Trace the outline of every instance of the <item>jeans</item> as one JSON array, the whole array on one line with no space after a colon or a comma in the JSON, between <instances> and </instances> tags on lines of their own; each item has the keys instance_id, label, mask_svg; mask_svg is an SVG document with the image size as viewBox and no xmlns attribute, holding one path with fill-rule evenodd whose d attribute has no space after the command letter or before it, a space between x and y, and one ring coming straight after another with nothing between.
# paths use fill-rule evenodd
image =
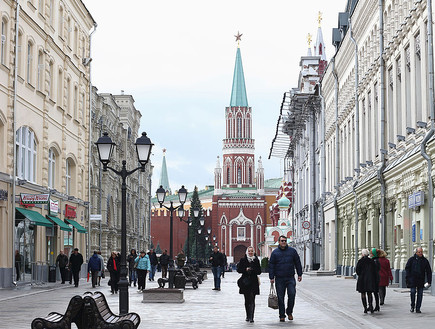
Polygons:
<instances>
[{"instance_id":1,"label":"jeans","mask_svg":"<svg viewBox=\"0 0 435 329\"><path fill-rule=\"evenodd\" d=\"M219 289L220 289L221 277L220 279L222 268L223 267L218 266L216 267L212 267L212 271L214 278L214 288Z\"/></svg>"},{"instance_id":2,"label":"jeans","mask_svg":"<svg viewBox=\"0 0 435 329\"><path fill-rule=\"evenodd\" d=\"M80 270L72 270L73 277L74 281L75 287L78 287L79 281L79 276Z\"/></svg>"},{"instance_id":3,"label":"jeans","mask_svg":"<svg viewBox=\"0 0 435 329\"><path fill-rule=\"evenodd\" d=\"M157 265L151 265L151 270L149 274L149 278L150 280L154 280L155 273L156 271Z\"/></svg>"},{"instance_id":4,"label":"jeans","mask_svg":"<svg viewBox=\"0 0 435 329\"><path fill-rule=\"evenodd\" d=\"M420 310L422 302L423 296L423 287L412 287L410 291L411 303L411 308L416 308L416 310ZM415 295L417 292L417 302L415 305Z\"/></svg>"},{"instance_id":5,"label":"jeans","mask_svg":"<svg viewBox=\"0 0 435 329\"><path fill-rule=\"evenodd\" d=\"M145 270L140 269L136 269L138 276L138 290L140 290L145 289L146 285L146 277L147 271Z\"/></svg>"},{"instance_id":6,"label":"jeans","mask_svg":"<svg viewBox=\"0 0 435 329\"><path fill-rule=\"evenodd\" d=\"M296 289L296 282L294 277L289 277L281 278L277 277L279 278L275 278L275 282L276 290L278 298L279 312L279 317L284 319L286 314L289 315L293 313L293 309L295 301ZM288 301L288 305L285 309L284 297L287 289Z\"/></svg>"},{"instance_id":7,"label":"jeans","mask_svg":"<svg viewBox=\"0 0 435 329\"><path fill-rule=\"evenodd\" d=\"M132 281L134 283L134 287L135 285L136 287L137 277L136 269L132 268L133 269L129 269L129 284L131 285Z\"/></svg>"},{"instance_id":8,"label":"jeans","mask_svg":"<svg viewBox=\"0 0 435 329\"><path fill-rule=\"evenodd\" d=\"M166 278L167 276L168 265L161 265L162 273L162 278Z\"/></svg>"},{"instance_id":9,"label":"jeans","mask_svg":"<svg viewBox=\"0 0 435 329\"><path fill-rule=\"evenodd\" d=\"M245 302L245 306L246 316L247 320L253 320L254 316L255 306L255 294L252 290L244 294Z\"/></svg>"},{"instance_id":10,"label":"jeans","mask_svg":"<svg viewBox=\"0 0 435 329\"><path fill-rule=\"evenodd\" d=\"M93 287L94 289L97 284L97 279L99 270L91 270L92 287Z\"/></svg>"},{"instance_id":11,"label":"jeans","mask_svg":"<svg viewBox=\"0 0 435 329\"><path fill-rule=\"evenodd\" d=\"M60 270L61 278L61 282L64 283L65 283L66 280L67 282L67 272L68 270L64 267L60 267L59 270Z\"/></svg>"}]
</instances>

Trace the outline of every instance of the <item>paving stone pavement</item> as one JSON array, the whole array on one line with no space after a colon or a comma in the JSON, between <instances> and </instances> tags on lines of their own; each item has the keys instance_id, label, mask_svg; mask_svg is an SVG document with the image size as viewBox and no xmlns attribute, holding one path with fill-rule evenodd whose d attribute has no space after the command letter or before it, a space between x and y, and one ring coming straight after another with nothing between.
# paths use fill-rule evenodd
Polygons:
<instances>
[{"instance_id":1,"label":"paving stone pavement","mask_svg":"<svg viewBox=\"0 0 435 329\"><path fill-rule=\"evenodd\" d=\"M222 280L222 291L213 291L213 276L209 271L208 278L195 290L188 286L184 292L185 303L179 304L148 304L142 303L143 296L133 287L129 290L129 311L138 313L141 317L141 324L138 328L147 328L151 326L158 328L243 328L247 327L268 328L286 327L347 328L413 328L417 326L432 328L435 322L435 300L433 296L425 295L422 308L422 314L409 313L409 295L406 289L388 288L386 302L380 313L370 314L363 314L359 295L355 290L356 281L333 277L314 277L304 276L302 282L297 284L297 294L293 321L279 322L278 311L267 308L267 298L270 285L266 274L261 275L261 295L256 297L255 323L245 323L244 299L242 295L238 294L237 281L239 274L229 271ZM46 316L50 311L64 312L72 295L82 295L86 291L92 291L91 284L82 279L79 287L55 283L32 287L21 287L17 289L0 289L0 328L30 328L31 321L38 316ZM111 295L107 277L97 289L105 294L112 311L117 314L119 310L119 295ZM156 281L152 282L147 280L147 289L157 287ZM160 277L160 272L156 278Z\"/></svg>"}]
</instances>

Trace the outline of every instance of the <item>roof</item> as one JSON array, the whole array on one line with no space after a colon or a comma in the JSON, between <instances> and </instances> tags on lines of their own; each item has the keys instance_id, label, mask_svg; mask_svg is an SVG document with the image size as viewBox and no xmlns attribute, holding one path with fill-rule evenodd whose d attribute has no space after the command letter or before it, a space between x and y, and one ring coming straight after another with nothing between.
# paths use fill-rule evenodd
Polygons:
<instances>
[{"instance_id":1,"label":"roof","mask_svg":"<svg viewBox=\"0 0 435 329\"><path fill-rule=\"evenodd\" d=\"M271 178L273 179L268 179L264 181L264 188L267 189L278 189L281 187L282 183L282 178Z\"/></svg>"},{"instance_id":2,"label":"roof","mask_svg":"<svg viewBox=\"0 0 435 329\"><path fill-rule=\"evenodd\" d=\"M244 75L241 56L240 52L240 48L237 48L236 59L234 71L233 80L232 90L230 104L231 107L248 107L248 104L246 91Z\"/></svg>"},{"instance_id":3,"label":"roof","mask_svg":"<svg viewBox=\"0 0 435 329\"><path fill-rule=\"evenodd\" d=\"M202 200L208 198L212 198L214 194L214 187L210 187L207 189L199 190L198 192L198 196L200 200ZM173 195L167 195L165 198L165 203L171 201L179 202L179 198L177 193ZM192 197L193 193L193 191L189 192L187 196L186 201L189 202ZM156 197L155 197L151 199L151 203L157 204L158 202Z\"/></svg>"},{"instance_id":4,"label":"roof","mask_svg":"<svg viewBox=\"0 0 435 329\"><path fill-rule=\"evenodd\" d=\"M166 162L165 151L163 154L162 165L162 167L159 185L160 185L166 190L164 191L169 191L170 194L171 192L171 188L170 190L168 175Z\"/></svg>"}]
</instances>

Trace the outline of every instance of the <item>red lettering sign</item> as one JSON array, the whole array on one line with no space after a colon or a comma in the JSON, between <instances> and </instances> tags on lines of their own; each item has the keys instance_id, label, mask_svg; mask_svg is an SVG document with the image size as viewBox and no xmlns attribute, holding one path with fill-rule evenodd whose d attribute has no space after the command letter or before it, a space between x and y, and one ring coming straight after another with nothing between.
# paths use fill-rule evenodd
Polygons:
<instances>
[{"instance_id":1,"label":"red lettering sign","mask_svg":"<svg viewBox=\"0 0 435 329\"><path fill-rule=\"evenodd\" d=\"M65 210L65 217L70 218L74 218L78 217L76 215L76 207L74 207L70 205L66 205Z\"/></svg>"}]
</instances>

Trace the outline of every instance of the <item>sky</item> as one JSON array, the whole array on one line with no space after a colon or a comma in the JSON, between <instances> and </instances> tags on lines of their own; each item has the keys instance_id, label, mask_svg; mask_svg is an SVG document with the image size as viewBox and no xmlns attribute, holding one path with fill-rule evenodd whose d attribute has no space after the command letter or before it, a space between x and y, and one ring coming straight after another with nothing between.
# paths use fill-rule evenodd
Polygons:
<instances>
[{"instance_id":1,"label":"sky","mask_svg":"<svg viewBox=\"0 0 435 329\"><path fill-rule=\"evenodd\" d=\"M133 96L136 108L142 113L139 135L144 130L154 144L151 160L154 167L152 181L153 196L159 184L163 152L165 148L169 180L172 191L178 190L183 184L191 192L196 185L201 190L207 185L214 185L214 171L218 155L222 164L222 141L225 136L225 107L229 106L237 46L234 35L239 32L243 35L240 44L248 101L253 113L253 133L256 161L261 155L266 179L282 177L282 160L277 158L268 159L270 147L275 134L283 93L297 86L300 67L300 57L306 55L308 50L307 35L311 34L315 43L318 26L318 11L322 13L322 28L328 61L335 53L331 42L332 28L337 27L338 13L345 10L347 0L309 0L305 1L287 0L223 0L219 1L197 0L165 0L160 1L138 0L82 0L98 25L96 31L92 36L92 83L102 93L121 94L121 90Z\"/></svg>"}]
</instances>

